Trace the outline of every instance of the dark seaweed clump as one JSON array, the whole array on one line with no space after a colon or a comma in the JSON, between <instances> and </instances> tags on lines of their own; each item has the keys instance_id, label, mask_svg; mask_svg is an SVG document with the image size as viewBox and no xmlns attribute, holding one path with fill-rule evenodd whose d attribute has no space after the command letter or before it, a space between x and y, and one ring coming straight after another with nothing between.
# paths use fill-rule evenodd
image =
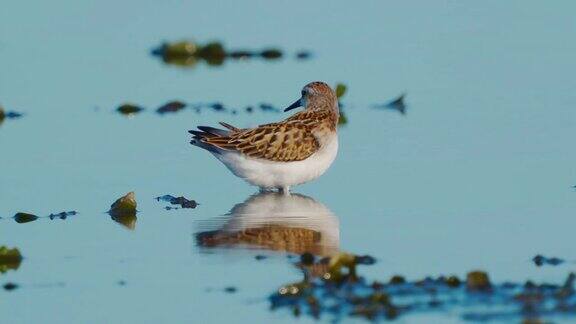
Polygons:
<instances>
[{"instance_id":1,"label":"dark seaweed clump","mask_svg":"<svg viewBox=\"0 0 576 324\"><path fill-rule=\"evenodd\" d=\"M301 262L296 264L302 271L304 277L301 281L284 285L268 297L272 310L287 309L295 316L310 316L317 319L326 316L335 321L343 320L348 317L360 317L372 321L396 318L407 314L439 311L459 314L463 320L482 321L534 321L544 318L576 315L576 299L573 286L576 275L571 273L562 285L528 282L524 284L514 283L495 284L491 282L488 273L481 271L468 272L465 281L453 275L410 281L399 275L393 276L388 282L370 281L357 273L357 265L362 264L372 264L375 260L370 257L361 257L345 253L316 261L309 255L302 255Z\"/></svg>"},{"instance_id":2,"label":"dark seaweed clump","mask_svg":"<svg viewBox=\"0 0 576 324\"><path fill-rule=\"evenodd\" d=\"M18 223L26 223L30 222L35 221L42 218L49 218L50 220L59 219L64 220L68 218L70 216L74 216L78 214L78 212L76 211L63 211L65 212L55 213L51 213L50 215L46 216L38 216L34 214L21 212L17 213L13 216L13 219Z\"/></svg>"},{"instance_id":3,"label":"dark seaweed clump","mask_svg":"<svg viewBox=\"0 0 576 324\"><path fill-rule=\"evenodd\" d=\"M130 103L124 103L117 108L116 111L123 115L130 116L137 114L144 110L145 109L137 105Z\"/></svg>"},{"instance_id":4,"label":"dark seaweed clump","mask_svg":"<svg viewBox=\"0 0 576 324\"><path fill-rule=\"evenodd\" d=\"M406 115L407 105L405 104L405 100L406 94L404 93L387 103L382 105L377 105L373 107L378 108L380 108L393 110L398 111L401 115Z\"/></svg>"},{"instance_id":5,"label":"dark seaweed clump","mask_svg":"<svg viewBox=\"0 0 576 324\"><path fill-rule=\"evenodd\" d=\"M209 65L214 66L221 66L227 59L236 60L247 60L257 58L268 60L278 60L284 56L283 51L277 48L267 48L259 50L248 50L244 49L238 50L229 50L220 42L215 41L205 44L201 44L191 41L180 41L171 43L165 42L151 51L151 55L159 57L167 64L185 67L193 67L199 62L205 62ZM301 51L296 54L297 59L302 60L310 58L312 54L308 51Z\"/></svg>"},{"instance_id":6,"label":"dark seaweed clump","mask_svg":"<svg viewBox=\"0 0 576 324\"><path fill-rule=\"evenodd\" d=\"M15 119L19 118L23 116L22 114L14 111L5 111L1 105L0 108L0 124L2 124L5 119Z\"/></svg>"},{"instance_id":7,"label":"dark seaweed clump","mask_svg":"<svg viewBox=\"0 0 576 324\"><path fill-rule=\"evenodd\" d=\"M186 198L182 196L178 197L175 197L171 195L164 195L156 198L157 201L161 201L168 202L172 205L178 205L182 208L188 208L192 209L197 208L198 204L195 200L189 200ZM168 210L175 209L179 209L176 207L166 206L165 208Z\"/></svg>"},{"instance_id":8,"label":"dark seaweed clump","mask_svg":"<svg viewBox=\"0 0 576 324\"><path fill-rule=\"evenodd\" d=\"M556 266L561 264L565 262L563 259L555 257L546 257L542 255L536 255L532 260L536 266L541 267L539 266L547 265Z\"/></svg>"}]
</instances>

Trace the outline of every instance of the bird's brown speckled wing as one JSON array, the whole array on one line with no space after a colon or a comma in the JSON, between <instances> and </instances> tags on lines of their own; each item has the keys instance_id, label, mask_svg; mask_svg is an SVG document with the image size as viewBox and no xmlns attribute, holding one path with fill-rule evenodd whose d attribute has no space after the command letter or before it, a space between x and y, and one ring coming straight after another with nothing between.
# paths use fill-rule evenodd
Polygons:
<instances>
[{"instance_id":1,"label":"bird's brown speckled wing","mask_svg":"<svg viewBox=\"0 0 576 324\"><path fill-rule=\"evenodd\" d=\"M204 142L226 150L234 150L242 153L250 157L263 159L273 161L298 161L306 159L318 150L319 146L317 141L306 125L298 123L277 123L262 125L256 128L250 129L233 134L227 137L207 137L203 139Z\"/></svg>"},{"instance_id":2,"label":"bird's brown speckled wing","mask_svg":"<svg viewBox=\"0 0 576 324\"><path fill-rule=\"evenodd\" d=\"M252 129L236 129L227 136L205 136L201 138L202 142L212 145L225 150L231 150L240 152L250 157L263 159L273 161L282 161L284 162L304 160L313 154L319 149L320 145L312 131L321 124L322 116L316 116L307 112L301 112L279 123L274 123L262 125Z\"/></svg>"}]
</instances>

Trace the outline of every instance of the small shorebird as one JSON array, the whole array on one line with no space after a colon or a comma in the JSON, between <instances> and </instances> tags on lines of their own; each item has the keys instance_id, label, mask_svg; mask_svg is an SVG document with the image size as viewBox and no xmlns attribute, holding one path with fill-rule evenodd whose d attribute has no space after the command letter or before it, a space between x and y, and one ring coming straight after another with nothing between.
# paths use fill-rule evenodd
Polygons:
<instances>
[{"instance_id":1,"label":"small shorebird","mask_svg":"<svg viewBox=\"0 0 576 324\"><path fill-rule=\"evenodd\" d=\"M326 171L335 159L338 148L337 127L339 116L338 102L335 92L324 82L311 82L302 89L300 98L283 111L288 111L301 106L305 109L280 122L261 125L254 128L240 129L226 123L220 123L226 130L199 125L198 130L189 130L193 136L191 144L207 150L217 158L235 175L264 190L276 189L288 194L290 187L316 179Z\"/></svg>"}]
</instances>

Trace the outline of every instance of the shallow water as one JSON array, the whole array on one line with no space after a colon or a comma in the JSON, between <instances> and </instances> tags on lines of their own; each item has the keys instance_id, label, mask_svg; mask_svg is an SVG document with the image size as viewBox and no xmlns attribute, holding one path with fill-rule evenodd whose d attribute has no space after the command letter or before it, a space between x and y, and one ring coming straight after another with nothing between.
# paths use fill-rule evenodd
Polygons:
<instances>
[{"instance_id":1,"label":"shallow water","mask_svg":"<svg viewBox=\"0 0 576 324\"><path fill-rule=\"evenodd\" d=\"M397 273L413 279L429 275L465 273L474 269L488 270L494 282L534 280L561 283L573 266L572 261L556 267L535 267L530 260L536 253L576 260L573 250L576 202L573 138L576 117L573 67L576 54L574 8L573 2L540 3L487 1L470 5L449 1L440 3L330 2L231 2L227 4L137 1L112 2L37 1L33 4L12 2L0 11L0 56L4 62L0 80L0 103L6 110L24 113L23 118L3 120L0 130L0 245L19 248L25 258L18 269L0 275L0 284L13 281L21 286L14 291L0 291L3 323L39 322L48 318L59 323L146 322L292 322L289 312L270 312L267 297L281 285L301 278L282 251L299 252L298 246L285 243L291 232L283 233L284 246L248 244L207 247L197 243L202 232L264 224L328 232L329 242L315 247L323 253L338 249L375 256L379 263L363 269L365 277L384 280ZM174 99L189 103L221 102L236 109L265 102L281 108L295 100L304 84L313 80L348 84L348 91L342 100L349 123L340 128L340 152L332 168L318 181L295 188L309 204L277 202L236 218L230 210L248 200L257 191L234 177L210 155L189 145L187 130L199 125L212 125L221 120L243 127L284 118L284 114L259 111L235 114L187 110L160 116L153 110ZM191 38L203 43L215 39L234 49L280 47L287 56L279 60L225 61L221 67L200 63L191 68L168 66L149 54L161 42ZM136 191L139 212L128 228L117 223L106 213L111 203L129 191ZM194 209L165 210L166 204L153 198L166 194L194 199L201 205ZM420 313L402 318L411 322L459 322L460 313ZM42 218L22 225L9 218L21 211L43 216L73 209L79 214L63 219ZM407 113L371 108L391 100L406 91ZM129 118L114 112L125 101L144 106L146 110ZM310 60L300 61L293 57L302 48L314 53ZM277 207L272 216L257 211ZM236 293L225 293L226 286L238 288ZM255 255L269 256L257 262Z\"/></svg>"}]
</instances>

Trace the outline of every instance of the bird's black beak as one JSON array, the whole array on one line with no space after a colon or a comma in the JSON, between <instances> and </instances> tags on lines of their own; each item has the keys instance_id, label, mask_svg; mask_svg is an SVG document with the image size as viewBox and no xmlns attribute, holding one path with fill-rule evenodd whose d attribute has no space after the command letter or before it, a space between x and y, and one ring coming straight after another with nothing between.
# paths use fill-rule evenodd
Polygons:
<instances>
[{"instance_id":1,"label":"bird's black beak","mask_svg":"<svg viewBox=\"0 0 576 324\"><path fill-rule=\"evenodd\" d=\"M284 108L284 112L287 112L288 111L299 107L302 106L302 102L301 104L302 99L298 99L298 100L285 109Z\"/></svg>"}]
</instances>

